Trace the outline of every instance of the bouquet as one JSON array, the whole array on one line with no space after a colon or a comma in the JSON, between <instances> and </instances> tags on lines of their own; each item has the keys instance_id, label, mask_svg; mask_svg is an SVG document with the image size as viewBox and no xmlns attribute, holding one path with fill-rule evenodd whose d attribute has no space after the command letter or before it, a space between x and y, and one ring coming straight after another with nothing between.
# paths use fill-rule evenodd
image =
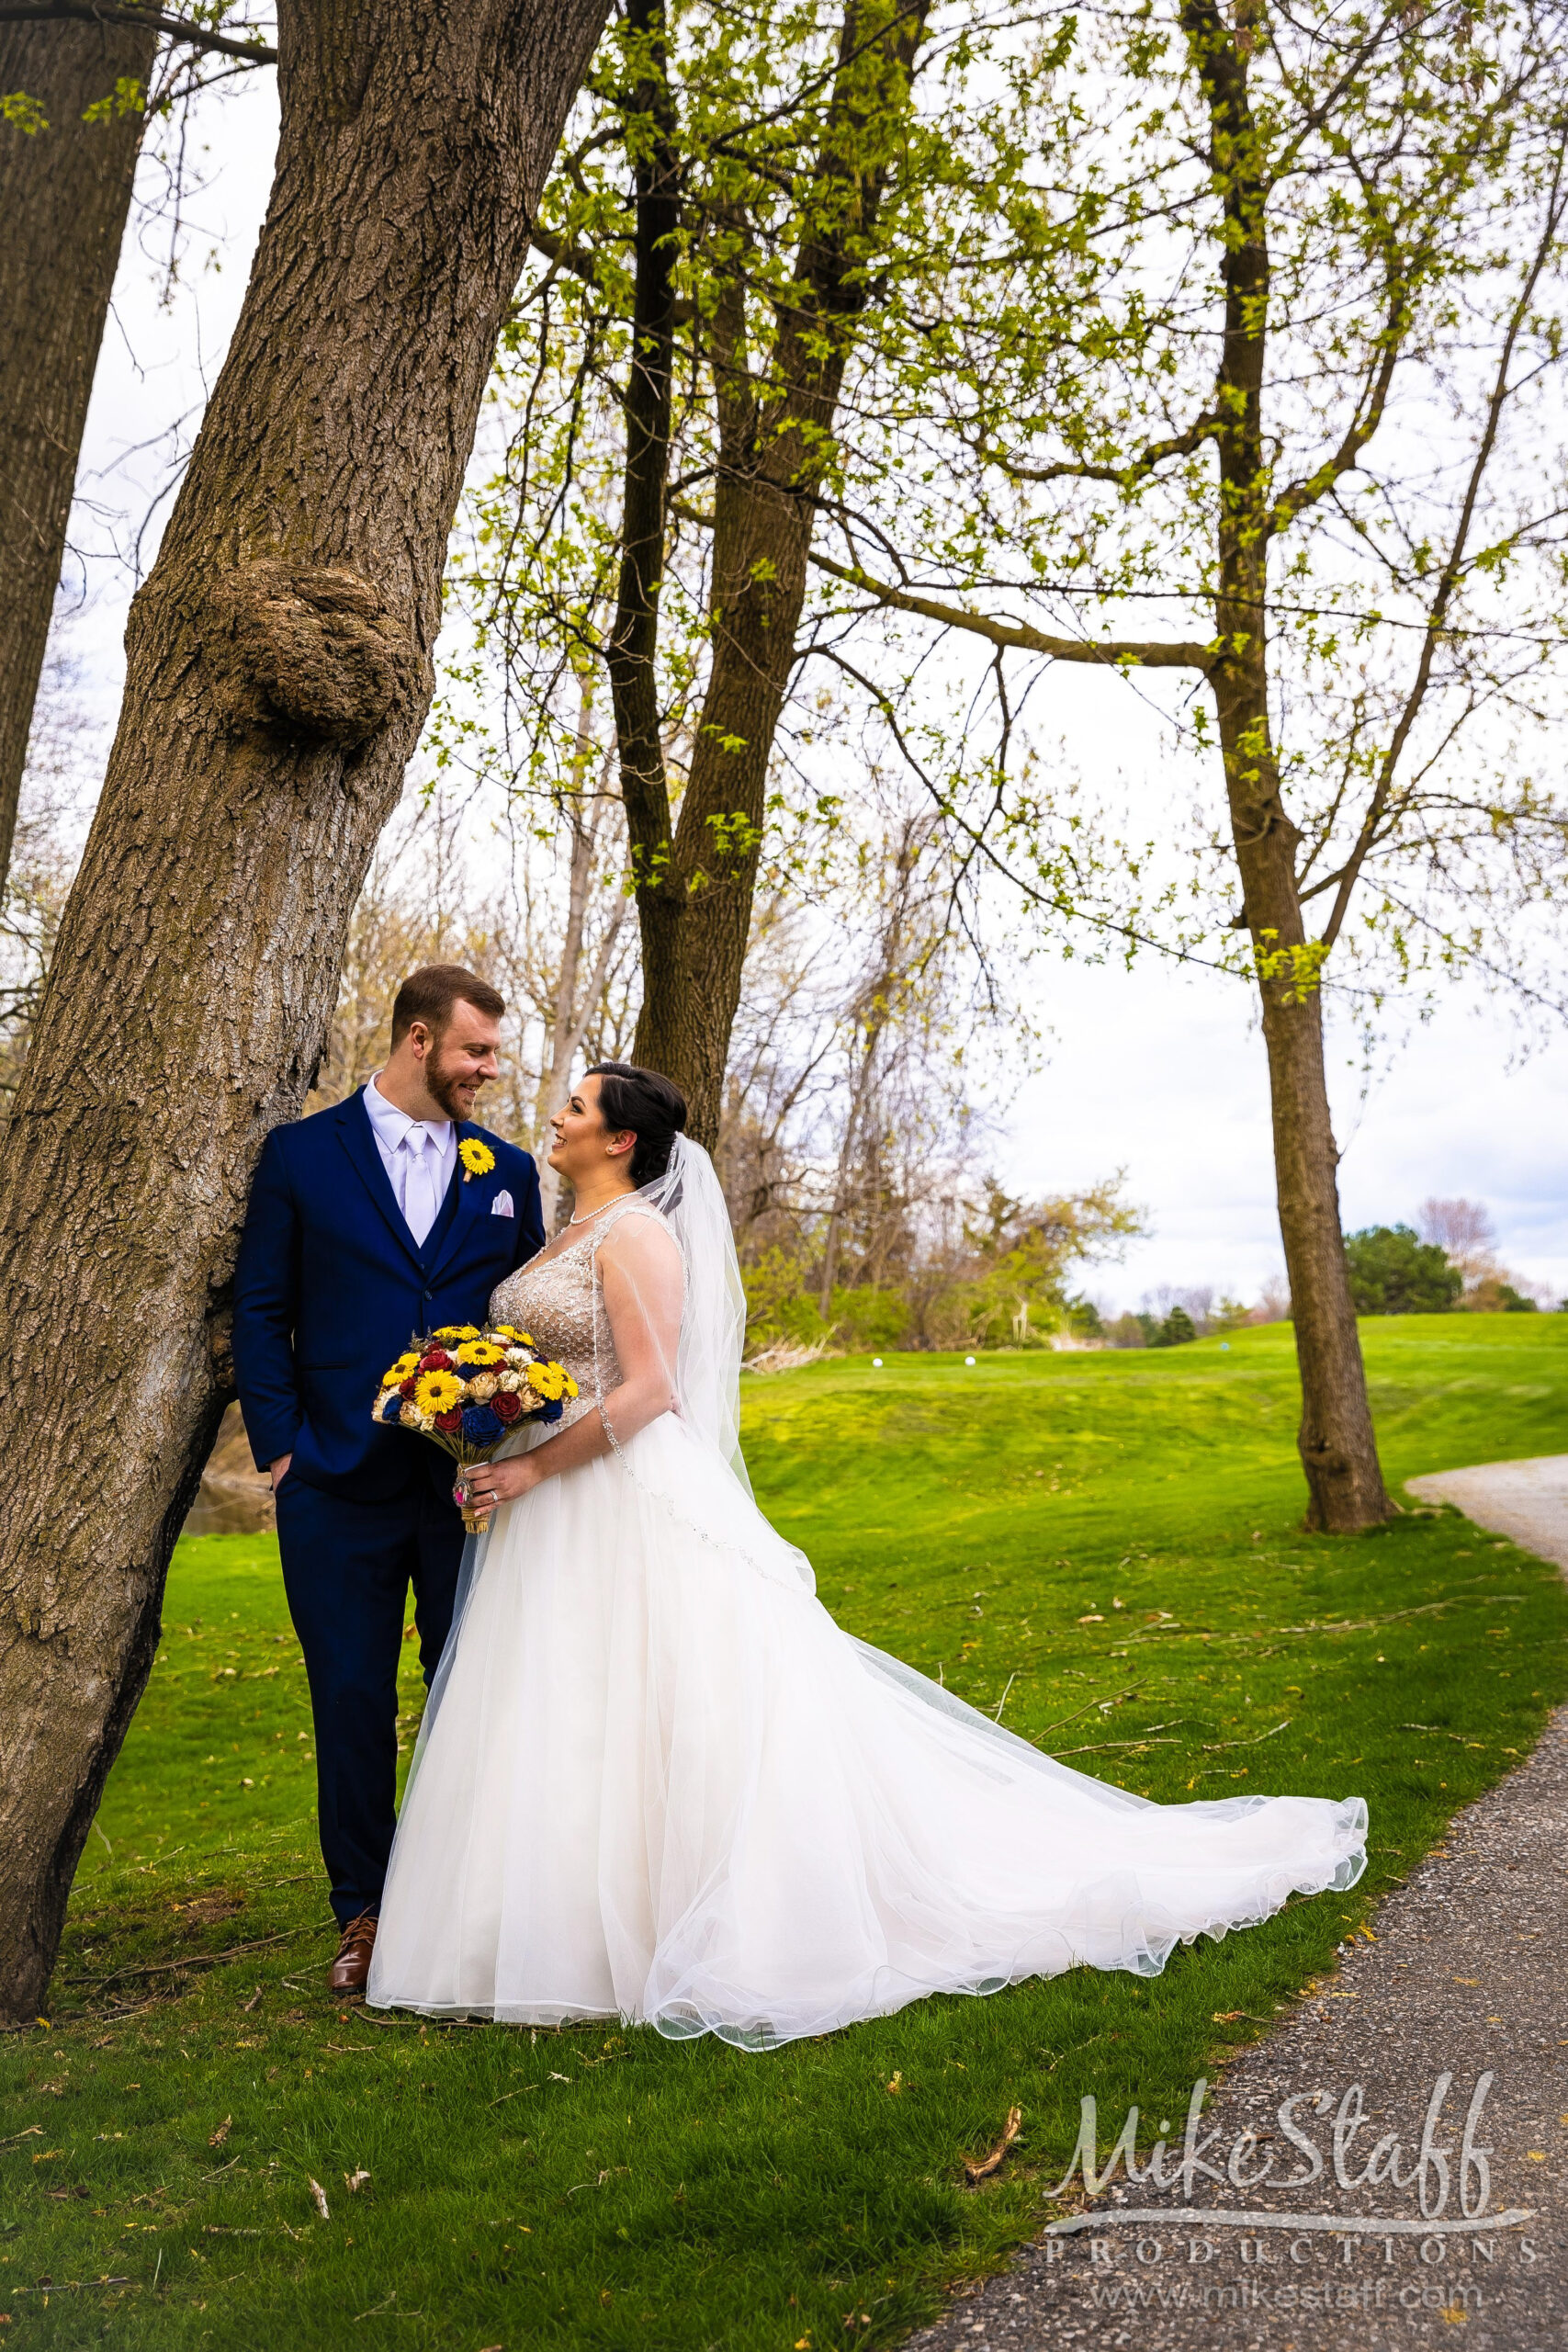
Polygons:
<instances>
[{"instance_id":1,"label":"bouquet","mask_svg":"<svg viewBox=\"0 0 1568 2352\"><path fill-rule=\"evenodd\" d=\"M448 1326L414 1340L384 1375L371 1412L376 1423L410 1430L434 1440L463 1467L490 1462L504 1435L526 1419L548 1424L561 1419L565 1399L578 1396L578 1386L559 1363L545 1360L536 1352L531 1336L509 1325ZM481 1532L490 1515L464 1506L461 1517L468 1532Z\"/></svg>"}]
</instances>

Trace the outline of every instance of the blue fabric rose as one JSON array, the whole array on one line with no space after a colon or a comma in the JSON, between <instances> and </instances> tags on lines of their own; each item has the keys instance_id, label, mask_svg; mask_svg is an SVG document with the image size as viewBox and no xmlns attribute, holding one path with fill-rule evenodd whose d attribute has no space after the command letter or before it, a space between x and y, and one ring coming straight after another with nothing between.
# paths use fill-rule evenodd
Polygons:
<instances>
[{"instance_id":1,"label":"blue fabric rose","mask_svg":"<svg viewBox=\"0 0 1568 2352\"><path fill-rule=\"evenodd\" d=\"M542 1423L552 1423L561 1419L564 1409L563 1402L559 1399L547 1402L541 1407L537 1418Z\"/></svg>"},{"instance_id":2,"label":"blue fabric rose","mask_svg":"<svg viewBox=\"0 0 1568 2352\"><path fill-rule=\"evenodd\" d=\"M385 1423L397 1423L400 1419L403 1400L395 1392L388 1398L379 1417Z\"/></svg>"},{"instance_id":3,"label":"blue fabric rose","mask_svg":"<svg viewBox=\"0 0 1568 2352\"><path fill-rule=\"evenodd\" d=\"M462 1415L462 1434L465 1441L476 1444L489 1444L500 1437L504 1425L486 1403L464 1408Z\"/></svg>"}]
</instances>

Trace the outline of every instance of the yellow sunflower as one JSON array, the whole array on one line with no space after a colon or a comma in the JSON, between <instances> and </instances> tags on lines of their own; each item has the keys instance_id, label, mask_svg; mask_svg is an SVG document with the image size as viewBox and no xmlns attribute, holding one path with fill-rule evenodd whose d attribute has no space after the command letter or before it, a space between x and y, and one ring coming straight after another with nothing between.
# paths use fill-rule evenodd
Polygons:
<instances>
[{"instance_id":1,"label":"yellow sunflower","mask_svg":"<svg viewBox=\"0 0 1568 2352\"><path fill-rule=\"evenodd\" d=\"M431 1336L445 1345L477 1339L479 1335L479 1327L465 1324L439 1328Z\"/></svg>"},{"instance_id":2,"label":"yellow sunflower","mask_svg":"<svg viewBox=\"0 0 1568 2352\"><path fill-rule=\"evenodd\" d=\"M475 1138L466 1138L458 1145L458 1154L465 1170L465 1183L475 1175L485 1175L491 1171L496 1164L494 1153L486 1145Z\"/></svg>"},{"instance_id":3,"label":"yellow sunflower","mask_svg":"<svg viewBox=\"0 0 1568 2352\"><path fill-rule=\"evenodd\" d=\"M384 1387L394 1387L412 1375L417 1369L420 1360L418 1352L411 1351L400 1355L384 1376L383 1384Z\"/></svg>"},{"instance_id":4,"label":"yellow sunflower","mask_svg":"<svg viewBox=\"0 0 1568 2352\"><path fill-rule=\"evenodd\" d=\"M506 1353L502 1348L485 1340L474 1340L459 1345L456 1351L457 1361L461 1364L491 1367L504 1362Z\"/></svg>"},{"instance_id":5,"label":"yellow sunflower","mask_svg":"<svg viewBox=\"0 0 1568 2352\"><path fill-rule=\"evenodd\" d=\"M547 1401L558 1401L564 1393L566 1376L560 1365L536 1363L528 1368L526 1374L527 1383L534 1391Z\"/></svg>"},{"instance_id":6,"label":"yellow sunflower","mask_svg":"<svg viewBox=\"0 0 1568 2352\"><path fill-rule=\"evenodd\" d=\"M423 1413L434 1416L450 1410L460 1402L463 1393L463 1384L451 1373L437 1371L426 1374L418 1381L415 1390L415 1401Z\"/></svg>"}]
</instances>

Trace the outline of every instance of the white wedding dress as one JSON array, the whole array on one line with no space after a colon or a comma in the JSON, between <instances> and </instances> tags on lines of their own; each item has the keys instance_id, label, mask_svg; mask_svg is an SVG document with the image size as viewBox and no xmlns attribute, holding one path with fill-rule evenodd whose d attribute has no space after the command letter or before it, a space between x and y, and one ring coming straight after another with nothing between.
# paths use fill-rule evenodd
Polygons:
<instances>
[{"instance_id":1,"label":"white wedding dress","mask_svg":"<svg viewBox=\"0 0 1568 2352\"><path fill-rule=\"evenodd\" d=\"M815 1596L808 1564L757 1510L733 1448L739 1332L733 1251L710 1163L682 1138L672 1176L606 1211L585 1240L513 1276L495 1294L492 1317L521 1326L580 1383L573 1416L602 1409L614 1442L617 1366L599 1260L633 1230L685 1261L678 1410L501 1509L470 1555L397 1833L367 1989L371 2005L536 2024L610 2018L763 2048L888 2013L931 1992L978 1994L1078 1965L1156 1974L1177 1944L1261 1922L1293 1894L1349 1886L1364 1868L1365 1803L1254 1794L1165 1808L1061 1765L897 1661L844 1634Z\"/></svg>"}]
</instances>

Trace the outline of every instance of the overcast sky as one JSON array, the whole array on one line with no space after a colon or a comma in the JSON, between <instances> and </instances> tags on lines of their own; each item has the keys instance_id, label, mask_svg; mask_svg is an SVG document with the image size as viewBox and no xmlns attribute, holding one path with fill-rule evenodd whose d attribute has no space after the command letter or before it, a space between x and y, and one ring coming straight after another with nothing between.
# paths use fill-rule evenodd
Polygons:
<instances>
[{"instance_id":1,"label":"overcast sky","mask_svg":"<svg viewBox=\"0 0 1568 2352\"><path fill-rule=\"evenodd\" d=\"M1050 1035L1043 1071L1024 1078L1005 1118L1001 1171L1018 1191L1064 1190L1122 1167L1152 1229L1119 1266L1096 1271L1088 1286L1112 1305L1131 1305L1156 1284L1207 1284L1247 1297L1282 1263L1274 1211L1265 1059L1244 985L1149 959L1133 971L1054 962L1040 965L1032 988ZM127 246L88 425L73 538L87 603L65 630L89 699L108 728L117 704L134 532L192 437L237 311L268 185L276 117L272 74L259 72L210 112L202 129L209 184L194 199L178 285L166 286L167 231L147 222ZM1508 1265L1558 1296L1568 1293L1568 1115L1564 1109L1568 1058L1560 1041L1518 1060L1519 1036L1503 1011L1472 992L1451 990L1427 1023L1387 1054L1367 1087L1353 1037L1332 1041L1331 1069L1346 1227L1412 1218L1425 1196L1467 1194L1491 1208ZM156 518L140 546L143 571L156 548Z\"/></svg>"}]
</instances>

